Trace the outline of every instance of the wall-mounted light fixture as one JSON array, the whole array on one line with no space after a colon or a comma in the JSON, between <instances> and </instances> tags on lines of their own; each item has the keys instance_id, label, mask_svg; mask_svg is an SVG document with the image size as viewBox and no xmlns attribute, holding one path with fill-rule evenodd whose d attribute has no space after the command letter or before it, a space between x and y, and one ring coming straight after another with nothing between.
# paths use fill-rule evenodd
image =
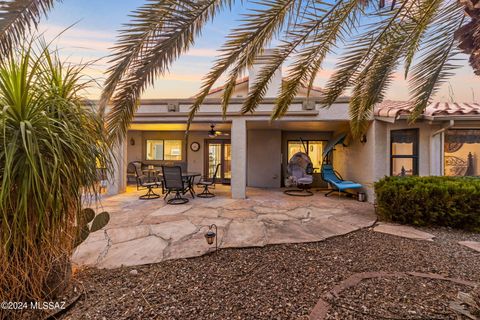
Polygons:
<instances>
[{"instance_id":1,"label":"wall-mounted light fixture","mask_svg":"<svg viewBox=\"0 0 480 320\"><path fill-rule=\"evenodd\" d=\"M134 138L131 138L130 141L130 145L134 146L135 145L135 141Z\"/></svg>"},{"instance_id":2,"label":"wall-mounted light fixture","mask_svg":"<svg viewBox=\"0 0 480 320\"><path fill-rule=\"evenodd\" d=\"M367 142L367 138L366 134L363 134L360 138L360 142L363 144L365 144Z\"/></svg>"}]
</instances>

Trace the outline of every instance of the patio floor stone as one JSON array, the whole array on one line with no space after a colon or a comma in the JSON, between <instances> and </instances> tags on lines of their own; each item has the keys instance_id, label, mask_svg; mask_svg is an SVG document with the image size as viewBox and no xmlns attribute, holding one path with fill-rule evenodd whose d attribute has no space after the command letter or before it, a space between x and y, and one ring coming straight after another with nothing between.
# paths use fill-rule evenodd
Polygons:
<instances>
[{"instance_id":1,"label":"patio floor stone","mask_svg":"<svg viewBox=\"0 0 480 320\"><path fill-rule=\"evenodd\" d=\"M374 231L393 235L401 237L408 238L416 240L433 241L434 235L423 231L421 231L409 226L395 224L385 223L380 223L374 227Z\"/></svg>"},{"instance_id":2,"label":"patio floor stone","mask_svg":"<svg viewBox=\"0 0 480 320\"><path fill-rule=\"evenodd\" d=\"M111 245L103 258L99 262L97 265L100 268L113 268L122 266L130 266L153 263L159 262L163 260L163 251L168 246L168 242L156 236L148 236L146 237Z\"/></svg>"},{"instance_id":3,"label":"patio floor stone","mask_svg":"<svg viewBox=\"0 0 480 320\"><path fill-rule=\"evenodd\" d=\"M146 191L129 187L126 193L104 198L98 203L89 204L96 212L109 211L111 218L110 223L102 230L91 234L88 239L77 248L72 257L73 262L80 266L88 266L102 268L113 268L154 263L170 259L195 257L214 251L214 245L208 245L204 237L209 225L214 224L218 227L217 240L220 248L230 248L264 246L270 244L296 243L320 241L329 237L341 235L363 228L371 227L376 221L373 205L347 198L335 196L325 197L323 192L316 191L312 197L294 197L285 195L281 189L269 189L247 188L248 199L243 200L231 199L229 187L218 185L215 191L217 197L208 199L200 198L191 199L186 205L167 205L162 198L145 201L137 198ZM418 237L418 233L402 231L406 234L412 234Z\"/></svg>"},{"instance_id":4,"label":"patio floor stone","mask_svg":"<svg viewBox=\"0 0 480 320\"><path fill-rule=\"evenodd\" d=\"M460 241L459 244L467 247L478 252L480 252L480 242L474 241Z\"/></svg>"},{"instance_id":5,"label":"patio floor stone","mask_svg":"<svg viewBox=\"0 0 480 320\"><path fill-rule=\"evenodd\" d=\"M222 243L222 247L247 247L264 246L266 243L265 225L260 221L256 219L247 219L245 220L235 220L230 223L228 227L228 231Z\"/></svg>"}]
</instances>

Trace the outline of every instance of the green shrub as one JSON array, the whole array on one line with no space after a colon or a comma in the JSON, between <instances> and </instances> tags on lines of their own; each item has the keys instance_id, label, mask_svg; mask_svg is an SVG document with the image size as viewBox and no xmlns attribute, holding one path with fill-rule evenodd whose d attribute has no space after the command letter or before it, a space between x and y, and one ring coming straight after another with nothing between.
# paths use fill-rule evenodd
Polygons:
<instances>
[{"instance_id":1,"label":"green shrub","mask_svg":"<svg viewBox=\"0 0 480 320\"><path fill-rule=\"evenodd\" d=\"M377 206L377 212L381 219L406 224L421 226L435 225L476 231L480 231L480 179L472 177L435 177L386 177L375 183L375 187Z\"/></svg>"}]
</instances>

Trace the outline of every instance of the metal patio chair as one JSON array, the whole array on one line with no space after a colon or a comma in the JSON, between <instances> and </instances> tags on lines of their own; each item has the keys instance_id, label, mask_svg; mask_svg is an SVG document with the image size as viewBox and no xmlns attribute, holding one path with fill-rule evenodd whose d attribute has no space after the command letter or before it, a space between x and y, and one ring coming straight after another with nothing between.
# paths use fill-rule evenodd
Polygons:
<instances>
[{"instance_id":1,"label":"metal patio chair","mask_svg":"<svg viewBox=\"0 0 480 320\"><path fill-rule=\"evenodd\" d=\"M215 197L215 194L211 192L209 188L213 188L214 189L221 164L217 164L214 174L212 178L213 179L204 178L206 179L201 179L197 184L198 187L203 187L203 191L199 194L197 196L201 198L208 198Z\"/></svg>"},{"instance_id":2,"label":"metal patio chair","mask_svg":"<svg viewBox=\"0 0 480 320\"><path fill-rule=\"evenodd\" d=\"M162 166L163 187L166 192L164 199L166 200L169 195L173 192L175 194L173 198L167 200L167 203L174 205L187 203L190 200L181 196L188 192L188 184L182 177L182 171L180 166Z\"/></svg>"}]
</instances>

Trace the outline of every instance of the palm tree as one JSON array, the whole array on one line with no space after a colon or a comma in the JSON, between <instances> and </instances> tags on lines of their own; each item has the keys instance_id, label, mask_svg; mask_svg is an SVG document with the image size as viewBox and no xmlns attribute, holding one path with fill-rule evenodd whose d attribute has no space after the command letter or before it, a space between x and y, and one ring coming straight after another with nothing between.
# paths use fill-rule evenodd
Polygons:
<instances>
[{"instance_id":1,"label":"palm tree","mask_svg":"<svg viewBox=\"0 0 480 320\"><path fill-rule=\"evenodd\" d=\"M96 109L82 97L84 90L90 83L82 78L83 66L70 65L60 60L57 53L41 42L39 46L29 43L0 61L0 261L0 301L44 301L52 288L55 266L69 260L77 233L76 220L82 207L82 195L98 195L98 183L97 163L110 168L110 150L106 143L105 129ZM0 319L17 317L21 314L13 310L0 310Z\"/></svg>"},{"instance_id":2,"label":"palm tree","mask_svg":"<svg viewBox=\"0 0 480 320\"><path fill-rule=\"evenodd\" d=\"M343 51L335 72L325 87L324 102L327 107L348 89L352 91L350 105L351 125L353 133L358 134L364 130L365 120L370 117L374 104L382 100L395 72L402 66L404 75L409 81L412 100L416 107L413 117L418 116L441 85L457 66L456 62L459 51L454 33L462 28L467 21L462 4L448 0L398 0L387 6L383 0L378 3L365 0L265 0L255 2L255 6L244 16L238 27L231 31L220 51L220 55L205 78L190 113L190 122L214 83L224 74L228 75L221 104L225 113L237 78L274 39L280 40L269 63L262 71L245 101L242 112L246 113L254 111L266 92L266 88L275 71L288 59L292 59L285 83L279 93L272 119L276 119L285 114L289 105L301 86L311 88L317 74L321 69L327 55L333 51ZM231 7L235 0L151 0L133 13L132 21L122 30L111 58L112 66L109 70L101 102L103 108L110 102L111 108L107 118L109 134L119 140L125 133L136 109L142 92L159 76L164 75L173 61L192 47L196 37L200 35L206 23L214 19L220 11Z\"/></svg>"},{"instance_id":3,"label":"palm tree","mask_svg":"<svg viewBox=\"0 0 480 320\"><path fill-rule=\"evenodd\" d=\"M9 54L13 48L16 48L23 40L26 33L34 27L36 28L41 17L46 15L48 11L52 8L56 0L8 0L0 2L0 56L4 56Z\"/></svg>"}]
</instances>

